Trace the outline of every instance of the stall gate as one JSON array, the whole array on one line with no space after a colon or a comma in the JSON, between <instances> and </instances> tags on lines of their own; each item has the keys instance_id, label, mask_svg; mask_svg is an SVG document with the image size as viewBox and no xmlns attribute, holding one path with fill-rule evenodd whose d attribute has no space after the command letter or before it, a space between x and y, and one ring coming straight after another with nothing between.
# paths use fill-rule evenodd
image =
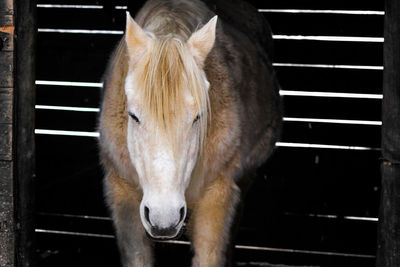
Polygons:
<instances>
[{"instance_id":1,"label":"stall gate","mask_svg":"<svg viewBox=\"0 0 400 267\"><path fill-rule=\"evenodd\" d=\"M373 267L375 262L376 236L380 186L380 150L383 25L383 1L345 0L310 1L306 0L285 0L281 1L257 1L253 3L270 23L274 34L274 64L282 88L281 93L284 104L283 135L271 160L260 169L258 178L245 203L246 207L236 244L235 259L238 266L270 266L265 263L307 266ZM100 80L110 54L122 34L128 2L122 0L108 1L82 0L38 0L38 24L36 126L37 175L36 186L36 235L39 266L117 266L118 258L112 227L102 196L102 171L98 163L96 123L100 93ZM171 243L156 243L156 249L161 267L163 259L174 259L176 266L187 266L191 251L185 239ZM143 1L130 1L129 9L133 14Z\"/></svg>"}]
</instances>

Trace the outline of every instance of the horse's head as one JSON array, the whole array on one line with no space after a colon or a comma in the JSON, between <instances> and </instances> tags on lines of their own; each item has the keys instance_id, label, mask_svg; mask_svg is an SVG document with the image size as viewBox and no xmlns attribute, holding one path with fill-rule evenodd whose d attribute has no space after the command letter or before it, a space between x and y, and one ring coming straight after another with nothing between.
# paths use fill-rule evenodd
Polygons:
<instances>
[{"instance_id":1,"label":"horse's head","mask_svg":"<svg viewBox=\"0 0 400 267\"><path fill-rule=\"evenodd\" d=\"M184 222L186 212L185 191L189 183L194 168L198 159L205 136L207 123L207 113L209 109L208 90L209 85L203 67L205 59L212 48L215 40L216 16L200 29L194 33L186 40L170 36L161 37L145 31L127 13L127 25L125 37L129 59L129 65L125 83L125 91L127 99L127 114L128 118L127 137L127 143L131 161L137 172L143 195L140 207L140 214L143 225L149 235L155 238L173 238L178 234Z\"/></svg>"}]
</instances>

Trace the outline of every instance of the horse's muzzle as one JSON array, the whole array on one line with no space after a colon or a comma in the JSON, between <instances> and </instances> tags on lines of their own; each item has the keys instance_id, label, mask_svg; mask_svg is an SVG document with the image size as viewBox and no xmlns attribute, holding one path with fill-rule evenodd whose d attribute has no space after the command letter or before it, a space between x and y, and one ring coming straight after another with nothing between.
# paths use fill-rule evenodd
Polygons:
<instances>
[{"instance_id":1,"label":"horse's muzzle","mask_svg":"<svg viewBox=\"0 0 400 267\"><path fill-rule=\"evenodd\" d=\"M179 239L185 231L185 223L183 226L178 229L178 228L173 227L161 229L156 227L152 227L151 226L150 233L146 231L147 236L152 239L155 240L166 240Z\"/></svg>"},{"instance_id":2,"label":"horse's muzzle","mask_svg":"<svg viewBox=\"0 0 400 267\"><path fill-rule=\"evenodd\" d=\"M176 238L180 234L185 223L186 211L186 206L184 206L179 209L178 218L180 220L176 220L169 227L165 220L169 217L153 217L153 221L151 218L151 211L149 207L144 205L144 219L143 223L145 227L147 233L150 238L155 239L163 240ZM171 219L175 217L170 217Z\"/></svg>"}]
</instances>

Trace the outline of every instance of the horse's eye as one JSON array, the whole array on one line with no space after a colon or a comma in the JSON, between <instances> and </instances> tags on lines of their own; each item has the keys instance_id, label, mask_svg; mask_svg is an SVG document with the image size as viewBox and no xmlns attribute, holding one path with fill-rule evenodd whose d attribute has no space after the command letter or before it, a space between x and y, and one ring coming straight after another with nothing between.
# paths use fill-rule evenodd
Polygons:
<instances>
[{"instance_id":1,"label":"horse's eye","mask_svg":"<svg viewBox=\"0 0 400 267\"><path fill-rule=\"evenodd\" d=\"M194 120L193 123L194 124L200 119L200 115L197 115Z\"/></svg>"},{"instance_id":2,"label":"horse's eye","mask_svg":"<svg viewBox=\"0 0 400 267\"><path fill-rule=\"evenodd\" d=\"M131 118L135 121L137 122L135 123L140 123L139 119L138 118L134 113L130 112L128 113Z\"/></svg>"}]
</instances>

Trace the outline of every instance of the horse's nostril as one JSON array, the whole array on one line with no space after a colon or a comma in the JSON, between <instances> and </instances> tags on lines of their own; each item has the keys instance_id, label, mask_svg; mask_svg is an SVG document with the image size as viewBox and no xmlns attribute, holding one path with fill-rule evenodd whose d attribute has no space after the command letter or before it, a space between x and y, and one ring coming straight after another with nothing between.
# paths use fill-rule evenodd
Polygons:
<instances>
[{"instance_id":1,"label":"horse's nostril","mask_svg":"<svg viewBox=\"0 0 400 267\"><path fill-rule=\"evenodd\" d=\"M146 205L144 208L144 213L146 221L151 225L150 219L149 216L149 212L150 212L148 207Z\"/></svg>"},{"instance_id":2,"label":"horse's nostril","mask_svg":"<svg viewBox=\"0 0 400 267\"><path fill-rule=\"evenodd\" d=\"M179 222L183 221L184 220L185 212L185 207L182 207L180 210L180 218Z\"/></svg>"}]
</instances>

